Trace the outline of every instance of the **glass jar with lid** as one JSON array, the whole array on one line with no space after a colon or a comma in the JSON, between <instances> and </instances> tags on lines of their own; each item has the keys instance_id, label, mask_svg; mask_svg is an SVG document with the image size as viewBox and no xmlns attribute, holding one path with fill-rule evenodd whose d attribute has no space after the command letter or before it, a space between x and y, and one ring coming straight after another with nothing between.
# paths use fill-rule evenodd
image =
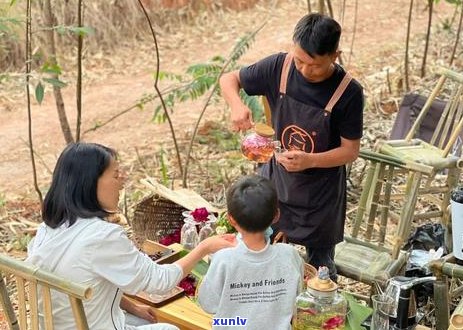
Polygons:
<instances>
[{"instance_id":1,"label":"glass jar with lid","mask_svg":"<svg viewBox=\"0 0 463 330\"><path fill-rule=\"evenodd\" d=\"M327 267L319 267L318 276L308 280L307 285L307 290L299 295L296 299L295 314L293 318L292 327L293 330L337 330L344 329L347 311L347 302L343 296L337 290L338 286L329 277L329 271Z\"/></svg>"},{"instance_id":2,"label":"glass jar with lid","mask_svg":"<svg viewBox=\"0 0 463 330\"><path fill-rule=\"evenodd\" d=\"M241 150L243 154L247 159L261 163L265 163L269 161L273 155L275 151L279 151L281 145L279 141L274 141L273 138L275 132L272 127L262 123L256 123L254 127L254 132L249 134L244 137L241 143Z\"/></svg>"}]
</instances>

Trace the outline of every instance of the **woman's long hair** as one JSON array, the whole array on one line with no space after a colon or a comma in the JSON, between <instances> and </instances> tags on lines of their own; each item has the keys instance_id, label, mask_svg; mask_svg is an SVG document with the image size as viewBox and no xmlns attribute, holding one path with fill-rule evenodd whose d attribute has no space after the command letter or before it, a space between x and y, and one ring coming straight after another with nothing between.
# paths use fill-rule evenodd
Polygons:
<instances>
[{"instance_id":1,"label":"woman's long hair","mask_svg":"<svg viewBox=\"0 0 463 330\"><path fill-rule=\"evenodd\" d=\"M52 182L49 190L46 195L42 210L42 217L44 222L50 227L55 228L68 221L70 225L74 224L77 218L87 218L98 217L103 218L107 216L108 212L103 209L99 203L97 197L97 183L99 178L108 167L112 159L116 158L116 152L112 149L96 143L84 143L80 142L70 144L64 149L60 156L54 169Z\"/></svg>"}]
</instances>

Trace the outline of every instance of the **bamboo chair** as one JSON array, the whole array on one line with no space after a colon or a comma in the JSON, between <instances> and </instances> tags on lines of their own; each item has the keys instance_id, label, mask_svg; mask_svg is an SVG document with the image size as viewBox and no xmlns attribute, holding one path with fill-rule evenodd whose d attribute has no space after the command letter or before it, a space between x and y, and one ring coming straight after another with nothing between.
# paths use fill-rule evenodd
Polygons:
<instances>
[{"instance_id":1,"label":"bamboo chair","mask_svg":"<svg viewBox=\"0 0 463 330\"><path fill-rule=\"evenodd\" d=\"M388 161L403 164L402 169L405 169L404 177L406 178L405 193L397 196L405 199L399 215L392 213L395 218L399 217L401 222L409 227L414 219L439 219L445 227L450 227L449 203L451 190L457 186L463 162L460 157L461 151L461 141L456 141L461 138L461 133L463 126L463 75L447 69L439 69L440 77L437 84L428 99L407 136L402 140L383 141L377 144L376 151L380 158L388 155ZM450 94L447 98L447 104L440 119L436 124L435 130L429 143L415 137L423 120L430 108L432 102L440 95L443 100L446 94ZM435 205L436 209L415 215L415 207L419 197ZM444 173L445 183L439 182L436 178L437 173ZM451 154L452 149L459 144L456 156ZM373 180L381 180L381 177L374 177Z\"/></svg>"},{"instance_id":2,"label":"bamboo chair","mask_svg":"<svg viewBox=\"0 0 463 330\"><path fill-rule=\"evenodd\" d=\"M0 302L10 330L24 330L28 329L39 330L39 305L38 290L41 290L43 305L40 311L42 317L43 313L43 323L41 326L48 330L53 330L53 321L51 289L68 295L76 324L76 329L83 330L89 329L82 301L90 298L92 294L91 287L71 282L50 272L42 270L23 261L20 261L5 255L0 255ZM16 293L12 292L9 293L6 284L6 274L12 275L15 279L16 283ZM17 302L19 318L19 324L12 301Z\"/></svg>"},{"instance_id":3,"label":"bamboo chair","mask_svg":"<svg viewBox=\"0 0 463 330\"><path fill-rule=\"evenodd\" d=\"M447 69L439 69L440 78L438 82L405 139L401 140L382 141L377 144L374 151L362 150L359 155L370 163L350 236L346 238L346 242L339 245L335 259L341 274L370 284L375 281L382 282L400 270L406 260L406 254L400 250L410 233L414 220L437 218L447 227L449 223L449 213L448 208L451 191L457 184L463 162L459 157L450 154L463 126L463 76ZM446 106L429 143L415 138L421 124L435 99L450 93ZM415 214L418 197L426 199L436 206L434 210ZM376 269L366 271L369 262L375 263L375 260L383 260ZM440 184L436 178L436 174L445 172L445 184ZM358 250L360 245L370 248L362 252L369 257L364 258ZM396 180L401 177L406 184L399 187ZM389 261L384 254L381 258L379 253L390 253ZM398 226L390 226L391 220L396 221ZM386 232L393 230L393 234Z\"/></svg>"},{"instance_id":4,"label":"bamboo chair","mask_svg":"<svg viewBox=\"0 0 463 330\"><path fill-rule=\"evenodd\" d=\"M407 226L403 224L396 226L391 226L387 205L391 195L394 169L400 165L395 163L390 164L373 160L367 174L365 187L362 191L356 216L353 222L350 234L345 235L344 240L336 246L335 263L339 274L355 280L372 286L377 284L383 288L386 284L387 280L399 273L407 261L408 253L401 251L398 244L401 240L406 238ZM378 180L374 188L368 186L374 176L386 178L386 180ZM380 202L381 191L384 199ZM380 216L377 218L377 210ZM372 206L367 208L367 204ZM393 237L392 241L388 238Z\"/></svg>"}]
</instances>

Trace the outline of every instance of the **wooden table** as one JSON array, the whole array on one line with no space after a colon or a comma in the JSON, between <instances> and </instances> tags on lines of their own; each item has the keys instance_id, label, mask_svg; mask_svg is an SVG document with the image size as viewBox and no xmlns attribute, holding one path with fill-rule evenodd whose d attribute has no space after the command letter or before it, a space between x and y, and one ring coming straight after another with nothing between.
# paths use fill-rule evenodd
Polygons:
<instances>
[{"instance_id":1,"label":"wooden table","mask_svg":"<svg viewBox=\"0 0 463 330\"><path fill-rule=\"evenodd\" d=\"M212 316L204 311L196 304L186 297L182 297L171 302L159 308L152 307L156 314L159 323L160 322L169 323L175 325L183 330L209 330L212 326ZM143 303L131 297L127 297L138 304Z\"/></svg>"},{"instance_id":2,"label":"wooden table","mask_svg":"<svg viewBox=\"0 0 463 330\"><path fill-rule=\"evenodd\" d=\"M155 308L159 322L164 322L173 324L177 326L181 329L194 330L209 330L212 326L212 316L206 313L197 305L188 298L186 297L182 297L159 308Z\"/></svg>"}]
</instances>

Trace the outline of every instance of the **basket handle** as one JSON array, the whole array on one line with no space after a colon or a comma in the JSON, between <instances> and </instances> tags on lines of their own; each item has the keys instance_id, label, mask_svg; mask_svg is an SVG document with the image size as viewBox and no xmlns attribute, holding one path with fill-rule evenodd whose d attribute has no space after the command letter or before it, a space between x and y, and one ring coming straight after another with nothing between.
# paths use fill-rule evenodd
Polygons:
<instances>
[{"instance_id":1,"label":"basket handle","mask_svg":"<svg viewBox=\"0 0 463 330\"><path fill-rule=\"evenodd\" d=\"M279 231L275 236L273 242L273 244L281 242L282 243L287 243L288 241L286 233L282 232L284 231Z\"/></svg>"}]
</instances>

